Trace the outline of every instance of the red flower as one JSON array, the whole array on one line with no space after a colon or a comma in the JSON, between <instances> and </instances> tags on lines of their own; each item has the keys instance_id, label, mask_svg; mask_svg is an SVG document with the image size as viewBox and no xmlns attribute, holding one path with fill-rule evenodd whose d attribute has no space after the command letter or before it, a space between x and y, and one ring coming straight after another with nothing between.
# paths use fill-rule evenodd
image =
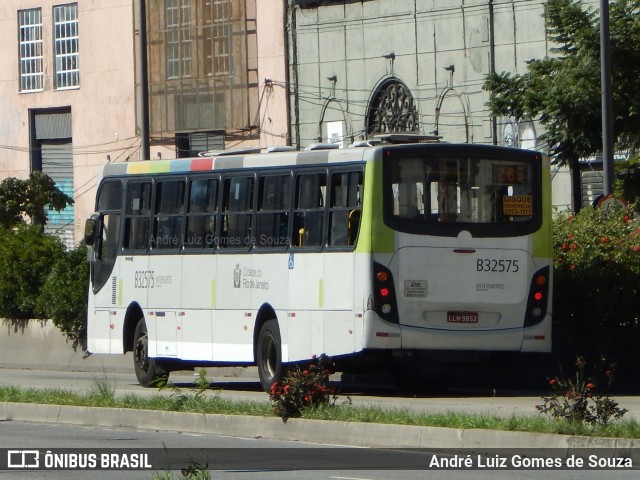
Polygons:
<instances>
[{"instance_id":1,"label":"red flower","mask_svg":"<svg viewBox=\"0 0 640 480\"><path fill-rule=\"evenodd\" d=\"M556 380L555 379L551 379L549 382L550 385L554 385L556 382Z\"/></svg>"},{"instance_id":2,"label":"red flower","mask_svg":"<svg viewBox=\"0 0 640 480\"><path fill-rule=\"evenodd\" d=\"M633 245L632 248L633 251L636 252L640 249L639 248L638 245Z\"/></svg>"},{"instance_id":3,"label":"red flower","mask_svg":"<svg viewBox=\"0 0 640 480\"><path fill-rule=\"evenodd\" d=\"M568 244L567 243L563 243L562 245L562 249L565 250L567 250L568 246Z\"/></svg>"},{"instance_id":4,"label":"red flower","mask_svg":"<svg viewBox=\"0 0 640 480\"><path fill-rule=\"evenodd\" d=\"M605 236L604 237L603 236L601 240L602 242L603 243L608 243L609 241L609 237Z\"/></svg>"},{"instance_id":5,"label":"red flower","mask_svg":"<svg viewBox=\"0 0 640 480\"><path fill-rule=\"evenodd\" d=\"M589 384L586 384L585 388L588 390L590 390L594 388L594 385L591 383L587 383Z\"/></svg>"},{"instance_id":6,"label":"red flower","mask_svg":"<svg viewBox=\"0 0 640 480\"><path fill-rule=\"evenodd\" d=\"M570 249L575 250L577 248L577 244L575 243L571 243L570 245Z\"/></svg>"}]
</instances>

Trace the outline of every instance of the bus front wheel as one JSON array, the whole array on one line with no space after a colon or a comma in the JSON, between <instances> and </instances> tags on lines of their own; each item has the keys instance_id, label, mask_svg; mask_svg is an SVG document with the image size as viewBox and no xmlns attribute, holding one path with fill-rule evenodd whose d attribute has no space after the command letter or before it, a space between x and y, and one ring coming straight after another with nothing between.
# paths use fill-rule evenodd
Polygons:
<instances>
[{"instance_id":1,"label":"bus front wheel","mask_svg":"<svg viewBox=\"0 0 640 480\"><path fill-rule=\"evenodd\" d=\"M143 317L138 322L134 333L133 346L133 356L135 373L138 381L141 386L146 387L159 386L167 381L169 373L159 364L157 360L148 356L148 337L146 324Z\"/></svg>"},{"instance_id":2,"label":"bus front wheel","mask_svg":"<svg viewBox=\"0 0 640 480\"><path fill-rule=\"evenodd\" d=\"M277 321L273 319L265 322L260 329L256 351L256 359L258 372L262 388L267 392L269 392L273 383L280 381L284 375L285 369L282 363L282 354L280 333Z\"/></svg>"}]
</instances>

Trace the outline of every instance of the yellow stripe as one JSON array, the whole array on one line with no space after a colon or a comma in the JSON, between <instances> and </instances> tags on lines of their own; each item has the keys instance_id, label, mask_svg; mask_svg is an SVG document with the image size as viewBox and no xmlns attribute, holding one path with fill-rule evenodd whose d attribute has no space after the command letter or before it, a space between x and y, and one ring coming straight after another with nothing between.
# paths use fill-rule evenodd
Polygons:
<instances>
[{"instance_id":1,"label":"yellow stripe","mask_svg":"<svg viewBox=\"0 0 640 480\"><path fill-rule=\"evenodd\" d=\"M123 283L122 279L119 279L118 282L118 305L121 306L122 306L122 297L123 287Z\"/></svg>"},{"instance_id":2,"label":"yellow stripe","mask_svg":"<svg viewBox=\"0 0 640 480\"><path fill-rule=\"evenodd\" d=\"M318 287L319 289L319 308L323 308L324 306L324 286L323 279L321 279L320 278Z\"/></svg>"},{"instance_id":3,"label":"yellow stripe","mask_svg":"<svg viewBox=\"0 0 640 480\"><path fill-rule=\"evenodd\" d=\"M151 162L135 162L127 165L127 173L130 174L135 174L148 173L149 171L149 163Z\"/></svg>"},{"instance_id":4,"label":"yellow stripe","mask_svg":"<svg viewBox=\"0 0 640 480\"><path fill-rule=\"evenodd\" d=\"M211 307L214 308L216 307L216 280L214 279L212 280L211 281Z\"/></svg>"}]
</instances>

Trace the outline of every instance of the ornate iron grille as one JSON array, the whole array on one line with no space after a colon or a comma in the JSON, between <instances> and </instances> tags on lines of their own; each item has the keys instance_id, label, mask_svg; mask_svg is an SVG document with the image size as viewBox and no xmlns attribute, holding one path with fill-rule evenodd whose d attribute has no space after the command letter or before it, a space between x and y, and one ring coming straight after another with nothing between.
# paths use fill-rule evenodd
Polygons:
<instances>
[{"instance_id":1,"label":"ornate iron grille","mask_svg":"<svg viewBox=\"0 0 640 480\"><path fill-rule=\"evenodd\" d=\"M419 132L419 118L412 94L404 84L396 80L393 80L381 85L374 96L369 112L367 130L368 134L394 133L411 132Z\"/></svg>"}]
</instances>

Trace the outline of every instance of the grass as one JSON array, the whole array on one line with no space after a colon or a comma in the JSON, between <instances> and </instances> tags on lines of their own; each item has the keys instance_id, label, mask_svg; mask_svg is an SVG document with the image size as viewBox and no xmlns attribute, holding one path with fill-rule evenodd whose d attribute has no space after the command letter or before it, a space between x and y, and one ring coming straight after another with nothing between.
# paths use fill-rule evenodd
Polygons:
<instances>
[{"instance_id":1,"label":"grass","mask_svg":"<svg viewBox=\"0 0 640 480\"><path fill-rule=\"evenodd\" d=\"M365 407L335 404L304 410L303 418L310 419L436 427L463 429L485 429L509 431L640 439L640 425L634 420L624 420L593 426L581 423L550 419L546 416L514 417L506 418L488 415L477 415L456 413L434 414L417 413L401 409L386 410L376 407ZM106 380L96 379L95 387L86 393L79 393L61 389L29 389L13 386L0 386L0 402L49 404L91 407L104 407L172 411L212 414L263 416L274 416L271 405L263 402L225 400L218 395L203 395L208 389L208 382L201 382L191 389L185 390L169 385L160 388L171 391L170 395L154 395L150 397L142 397L130 394L119 397L115 396L115 388Z\"/></svg>"}]
</instances>

